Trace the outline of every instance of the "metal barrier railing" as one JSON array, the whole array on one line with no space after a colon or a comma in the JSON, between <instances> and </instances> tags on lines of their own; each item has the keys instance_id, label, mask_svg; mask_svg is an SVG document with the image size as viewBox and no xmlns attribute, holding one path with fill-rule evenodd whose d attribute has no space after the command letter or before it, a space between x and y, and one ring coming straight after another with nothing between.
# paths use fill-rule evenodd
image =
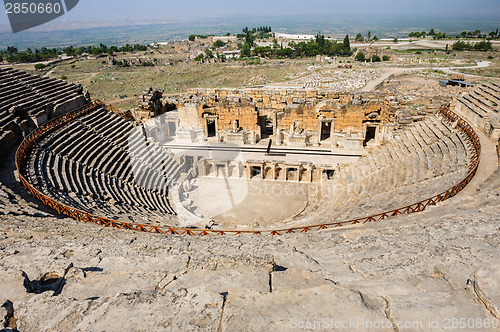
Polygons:
<instances>
[{"instance_id":1,"label":"metal barrier railing","mask_svg":"<svg viewBox=\"0 0 500 332\"><path fill-rule=\"evenodd\" d=\"M437 112L446 120L453 123L456 128L466 135L466 142L472 151L468 167L467 175L457 184L441 193L416 203L392 210L364 217L343 221L271 230L240 231L232 230L197 229L161 226L156 226L147 224L124 222L98 216L63 204L45 195L29 183L24 176L28 158L32 149L36 143L48 133L58 128L77 117L90 112L100 107L106 107L104 103L94 100L89 104L48 122L42 125L30 133L21 144L17 150L15 160L21 183L30 193L44 204L54 209L59 213L64 214L79 221L89 222L108 227L153 233L191 235L202 235L215 234L219 235L232 234L264 234L279 235L289 233L302 233L314 230L322 230L335 228L348 225L363 224L376 221L403 214L409 214L422 211L427 207L455 196L471 181L476 173L479 164L481 147L479 139L470 125L456 114L450 110L450 105L441 106Z\"/></svg>"}]
</instances>

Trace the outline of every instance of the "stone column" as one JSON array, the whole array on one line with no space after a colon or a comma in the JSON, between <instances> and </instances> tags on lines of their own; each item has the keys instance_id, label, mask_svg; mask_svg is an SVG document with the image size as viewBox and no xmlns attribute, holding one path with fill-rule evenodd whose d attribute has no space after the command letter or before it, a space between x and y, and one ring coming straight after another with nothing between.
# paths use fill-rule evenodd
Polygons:
<instances>
[{"instance_id":1,"label":"stone column","mask_svg":"<svg viewBox=\"0 0 500 332\"><path fill-rule=\"evenodd\" d=\"M207 139L208 137L208 125L207 121L208 121L207 117L204 117L203 126L204 124L204 135Z\"/></svg>"},{"instance_id":2,"label":"stone column","mask_svg":"<svg viewBox=\"0 0 500 332\"><path fill-rule=\"evenodd\" d=\"M281 135L282 137L281 131L280 129L276 129L276 145L280 146L282 143L282 139Z\"/></svg>"},{"instance_id":3,"label":"stone column","mask_svg":"<svg viewBox=\"0 0 500 332\"><path fill-rule=\"evenodd\" d=\"M225 177L229 178L230 176L230 172L229 174L230 168L230 161L227 161L225 164L225 173L226 171Z\"/></svg>"},{"instance_id":4,"label":"stone column","mask_svg":"<svg viewBox=\"0 0 500 332\"><path fill-rule=\"evenodd\" d=\"M216 117L214 118L215 124L215 136L217 141L218 141L219 143L220 139L218 124L218 118Z\"/></svg>"},{"instance_id":5,"label":"stone column","mask_svg":"<svg viewBox=\"0 0 500 332\"><path fill-rule=\"evenodd\" d=\"M319 123L318 136L318 142L321 142L322 131L323 117L321 114L318 118Z\"/></svg>"},{"instance_id":6,"label":"stone column","mask_svg":"<svg viewBox=\"0 0 500 332\"><path fill-rule=\"evenodd\" d=\"M247 164L246 166L245 164L247 176L248 179L251 179L251 166Z\"/></svg>"},{"instance_id":7,"label":"stone column","mask_svg":"<svg viewBox=\"0 0 500 332\"><path fill-rule=\"evenodd\" d=\"M277 133L278 124L277 121L277 111L273 111L272 125L273 127L273 135L276 135Z\"/></svg>"}]
</instances>

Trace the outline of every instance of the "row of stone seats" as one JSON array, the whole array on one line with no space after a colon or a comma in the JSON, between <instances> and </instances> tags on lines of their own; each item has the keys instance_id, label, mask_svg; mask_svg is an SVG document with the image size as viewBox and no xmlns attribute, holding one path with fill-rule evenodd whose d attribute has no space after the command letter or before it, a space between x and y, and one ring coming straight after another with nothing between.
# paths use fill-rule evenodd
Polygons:
<instances>
[{"instance_id":1,"label":"row of stone seats","mask_svg":"<svg viewBox=\"0 0 500 332\"><path fill-rule=\"evenodd\" d=\"M465 96L460 96L456 99L467 107L471 111L481 118L483 118L488 115L487 114L482 108L477 106L474 99L472 98L468 95L463 95Z\"/></svg>"},{"instance_id":2,"label":"row of stone seats","mask_svg":"<svg viewBox=\"0 0 500 332\"><path fill-rule=\"evenodd\" d=\"M173 214L175 212L170 207L167 197L143 188L131 183L127 183L64 157L42 149L37 149L30 161L30 182L54 199L66 205L96 214L119 220L132 216L134 221L144 221L153 219L164 219L165 215Z\"/></svg>"},{"instance_id":3,"label":"row of stone seats","mask_svg":"<svg viewBox=\"0 0 500 332\"><path fill-rule=\"evenodd\" d=\"M62 131L55 134L51 143L54 153L61 154L105 173L111 174L118 177L124 181L130 182L134 181L144 187L157 190L165 194L165 182L162 174L156 170L159 168L152 168L150 164L146 163L132 154L122 147L115 146L112 141L108 140L98 131L92 130L76 121ZM146 153L149 148L145 147L141 152ZM161 156L164 160L166 155ZM120 117L118 121L123 121Z\"/></svg>"},{"instance_id":4,"label":"row of stone seats","mask_svg":"<svg viewBox=\"0 0 500 332\"><path fill-rule=\"evenodd\" d=\"M17 138L21 138L23 134L27 134L31 130L45 121L64 112L69 108L75 108L84 105L88 101L84 94L81 86L66 82L61 80L49 78L45 78L29 73L11 68L0 68L0 130L3 132L12 131ZM5 142L11 142L12 139L2 139L2 147ZM7 150L2 148L0 151L2 154Z\"/></svg>"},{"instance_id":5,"label":"row of stone seats","mask_svg":"<svg viewBox=\"0 0 500 332\"><path fill-rule=\"evenodd\" d=\"M44 78L19 71L15 72L9 71L8 74L9 76L4 86L0 86L0 100L6 99L4 93L13 98L18 98L23 96L19 94L22 93L32 98L39 97L48 101L56 103L65 99L69 99L78 95L81 91L81 87L61 80L50 78Z\"/></svg>"},{"instance_id":6,"label":"row of stone seats","mask_svg":"<svg viewBox=\"0 0 500 332\"><path fill-rule=\"evenodd\" d=\"M30 113L41 108L49 103L60 104L65 102L82 94L82 87L58 79L48 78L43 78L39 76L30 74L10 68L0 69L0 110L9 109L13 106L17 106L25 110Z\"/></svg>"},{"instance_id":7,"label":"row of stone seats","mask_svg":"<svg viewBox=\"0 0 500 332\"><path fill-rule=\"evenodd\" d=\"M167 183L179 175L180 167L167 151L152 144L139 145L141 130L136 130L131 124L115 114L103 109L98 109L69 123L53 133L39 144L39 149L32 154L30 168L37 170L37 174L29 174L33 182L51 194L51 197L68 205L103 216L121 220L127 217L132 220L165 220L165 216L175 214L168 199ZM129 150L129 144L135 147Z\"/></svg>"},{"instance_id":8,"label":"row of stone seats","mask_svg":"<svg viewBox=\"0 0 500 332\"><path fill-rule=\"evenodd\" d=\"M349 202L354 202L351 207L357 206L361 208L366 204L376 207L382 207L380 212L389 207L397 208L405 204L410 204L434 195L445 190L450 186L460 181L467 171L467 162L470 152L464 143L465 137L461 137L452 129L450 124L445 124L435 117L430 117L411 126L395 135L394 139L387 144L373 150L353 164L345 165L338 170L333 180L328 205L335 210ZM404 195L391 195L396 192L404 192ZM370 209L370 214L377 213L374 209Z\"/></svg>"},{"instance_id":9,"label":"row of stone seats","mask_svg":"<svg viewBox=\"0 0 500 332\"><path fill-rule=\"evenodd\" d=\"M148 165L152 169L159 170L164 176L166 180L166 184L168 185L173 181L178 179L180 172L180 168L178 164L171 155L171 152L161 147L151 139L146 139L142 127L138 127L131 133L128 142L128 151L132 158Z\"/></svg>"},{"instance_id":10,"label":"row of stone seats","mask_svg":"<svg viewBox=\"0 0 500 332\"><path fill-rule=\"evenodd\" d=\"M7 67L5 68L0 68L0 85L12 83L12 80L19 79L17 78L25 77L29 76L29 74L25 72L13 69L14 68Z\"/></svg>"},{"instance_id":11,"label":"row of stone seats","mask_svg":"<svg viewBox=\"0 0 500 332\"><path fill-rule=\"evenodd\" d=\"M457 99L471 111L475 114L477 114L480 118L484 118L492 112L497 114L499 113L500 97L500 84L496 83L489 83L483 84L477 86L472 90L468 93L458 97Z\"/></svg>"},{"instance_id":12,"label":"row of stone seats","mask_svg":"<svg viewBox=\"0 0 500 332\"><path fill-rule=\"evenodd\" d=\"M4 77L4 83L0 87L0 109L9 108L15 105L17 105L29 99L40 99L42 96L37 95L29 85L24 82L31 80L37 80L37 77L30 75L27 73L10 69L12 70L6 70L0 71L0 77Z\"/></svg>"},{"instance_id":13,"label":"row of stone seats","mask_svg":"<svg viewBox=\"0 0 500 332\"><path fill-rule=\"evenodd\" d=\"M470 100L479 108L484 112L486 113L486 114L490 112L492 107L492 103L481 95L478 89L471 91L468 96L469 96L469 100Z\"/></svg>"},{"instance_id":14,"label":"row of stone seats","mask_svg":"<svg viewBox=\"0 0 500 332\"><path fill-rule=\"evenodd\" d=\"M149 187L154 186L163 187L162 183L157 182L158 177L151 178L151 172L158 173L163 181L167 185L178 177L179 173L179 167L168 151L153 144L144 137L142 127L133 128L131 124L114 113L102 109L97 110L95 114L86 116L79 119L79 121L108 142L112 144L128 155L131 161L131 165L136 181L144 183L144 176L141 180L141 175L145 175L154 181L146 181L145 184L150 182Z\"/></svg>"},{"instance_id":15,"label":"row of stone seats","mask_svg":"<svg viewBox=\"0 0 500 332\"><path fill-rule=\"evenodd\" d=\"M33 104L43 100L42 96L35 94L31 94L34 92L29 89L24 88L14 90L8 93L7 95L0 99L0 109L4 110L8 110L13 106L17 106L22 107L23 105L27 107L30 106L30 102Z\"/></svg>"},{"instance_id":16,"label":"row of stone seats","mask_svg":"<svg viewBox=\"0 0 500 332\"><path fill-rule=\"evenodd\" d=\"M307 214L306 219L299 218L287 221L288 226L302 225L306 223L315 224L354 219L360 217L364 217L410 205L443 192L461 181L468 172L467 163L470 152L464 143L466 138L454 132L452 123L444 123L434 117L419 122L400 132L387 144L374 149L355 163L343 166L338 169L333 180L321 188L323 192L323 200Z\"/></svg>"},{"instance_id":17,"label":"row of stone seats","mask_svg":"<svg viewBox=\"0 0 500 332\"><path fill-rule=\"evenodd\" d=\"M495 104L500 105L500 88L496 87L495 85L489 84L480 84L474 91L475 93L483 98L483 103L488 106L492 106Z\"/></svg>"},{"instance_id":18,"label":"row of stone seats","mask_svg":"<svg viewBox=\"0 0 500 332\"><path fill-rule=\"evenodd\" d=\"M87 127L103 136L106 140L110 141L115 145L126 150L128 146L128 137L134 128L130 122L125 121L115 114L104 109L98 109L95 113L84 116L78 119L78 121Z\"/></svg>"},{"instance_id":19,"label":"row of stone seats","mask_svg":"<svg viewBox=\"0 0 500 332\"><path fill-rule=\"evenodd\" d=\"M318 211L310 213L312 217L307 223L314 224L348 220L365 217L379 213L385 212L400 208L420 201L423 199L432 197L430 195L437 194L451 187L460 181L465 175L465 170L454 172L418 183L385 191L371 193L369 196L359 197L355 201L347 202L341 205L331 206L326 198L322 203ZM305 224L303 220L299 220L288 224L294 226ZM338 194L336 191L329 193L334 196Z\"/></svg>"},{"instance_id":20,"label":"row of stone seats","mask_svg":"<svg viewBox=\"0 0 500 332\"><path fill-rule=\"evenodd\" d=\"M0 112L0 129L2 129L2 131L7 128L12 124L16 117L15 115L9 112Z\"/></svg>"},{"instance_id":21,"label":"row of stone seats","mask_svg":"<svg viewBox=\"0 0 500 332\"><path fill-rule=\"evenodd\" d=\"M37 94L43 97L43 99L54 104L54 105L63 103L80 95L82 91L82 87L68 82L57 79L49 78L42 78L38 77L34 79L22 79L23 84L30 86Z\"/></svg>"}]
</instances>

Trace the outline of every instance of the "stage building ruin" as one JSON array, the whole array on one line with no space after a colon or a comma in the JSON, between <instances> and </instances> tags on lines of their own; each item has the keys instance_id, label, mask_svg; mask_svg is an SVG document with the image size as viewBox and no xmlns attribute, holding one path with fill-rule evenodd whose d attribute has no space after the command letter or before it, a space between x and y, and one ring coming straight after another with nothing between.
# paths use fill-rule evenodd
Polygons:
<instances>
[{"instance_id":1,"label":"stage building ruin","mask_svg":"<svg viewBox=\"0 0 500 332\"><path fill-rule=\"evenodd\" d=\"M272 139L273 144L294 147L320 146L359 149L367 145L377 144L386 140L399 106L391 97L376 93L352 94L315 90L236 89L197 89L177 98L161 98L161 106L158 93L149 93L143 97L139 109L134 111L134 115L142 120L162 113L166 114L164 124L156 123L157 127L153 126L148 129L160 136L175 137L179 142L191 143L211 141L222 142L233 142L239 144L255 144L264 139Z\"/></svg>"}]
</instances>

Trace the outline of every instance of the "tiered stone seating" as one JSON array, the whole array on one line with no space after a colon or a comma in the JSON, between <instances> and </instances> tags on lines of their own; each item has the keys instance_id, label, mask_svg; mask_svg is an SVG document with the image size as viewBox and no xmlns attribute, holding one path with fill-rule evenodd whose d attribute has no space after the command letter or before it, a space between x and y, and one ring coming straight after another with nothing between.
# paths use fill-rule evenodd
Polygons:
<instances>
[{"instance_id":1,"label":"tiered stone seating","mask_svg":"<svg viewBox=\"0 0 500 332\"><path fill-rule=\"evenodd\" d=\"M88 212L118 220L148 222L170 220L175 213L169 202L167 186L179 177L180 167L168 152L141 137L142 130L134 128L131 123L104 109L98 109L73 121L53 133L41 142L38 149L33 152L30 159L30 181L51 197L63 203Z\"/></svg>"},{"instance_id":2,"label":"tiered stone seating","mask_svg":"<svg viewBox=\"0 0 500 332\"><path fill-rule=\"evenodd\" d=\"M486 134L494 139L498 138L500 135L500 84L496 83L480 84L468 93L458 97L457 99L458 103L457 108L467 117L478 125Z\"/></svg>"},{"instance_id":3,"label":"tiered stone seating","mask_svg":"<svg viewBox=\"0 0 500 332\"><path fill-rule=\"evenodd\" d=\"M312 223L317 223L335 220L345 220L379 213L415 203L423 199L431 197L447 189L460 181L467 173L467 163L470 152L464 143L465 138L459 136L450 124L445 124L435 117L431 117L413 125L398 133L387 144L372 150L355 163L341 166L336 173L331 183L331 192L323 201Z\"/></svg>"},{"instance_id":4,"label":"tiered stone seating","mask_svg":"<svg viewBox=\"0 0 500 332\"><path fill-rule=\"evenodd\" d=\"M0 68L0 131L2 134L0 137L0 156L4 155L7 151L16 141L22 137L22 133L27 134L28 130L33 128L48 120L52 115L56 116L67 110L79 107L89 102L84 95L82 86L70 83L57 79L45 78L22 71L11 68Z\"/></svg>"}]
</instances>

